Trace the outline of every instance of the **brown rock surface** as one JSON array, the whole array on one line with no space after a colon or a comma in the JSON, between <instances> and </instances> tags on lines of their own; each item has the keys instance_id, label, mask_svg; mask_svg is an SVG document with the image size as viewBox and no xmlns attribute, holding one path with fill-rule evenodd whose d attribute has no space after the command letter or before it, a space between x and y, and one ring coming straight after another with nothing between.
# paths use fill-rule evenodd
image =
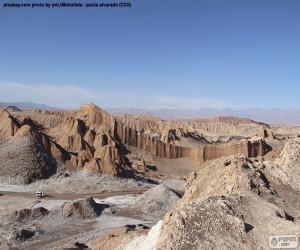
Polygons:
<instances>
[{"instance_id":1,"label":"brown rock surface","mask_svg":"<svg viewBox=\"0 0 300 250\"><path fill-rule=\"evenodd\" d=\"M260 138L255 138L250 140L244 139L239 142L222 144L212 144L204 145L185 151L190 153L185 153L190 156L194 159L200 161L205 161L227 156L239 154L243 154L248 157L254 157L263 156L267 152L265 140Z\"/></svg>"},{"instance_id":2,"label":"brown rock surface","mask_svg":"<svg viewBox=\"0 0 300 250\"><path fill-rule=\"evenodd\" d=\"M12 137L16 132L20 126L19 122L13 117L11 115L8 111L4 109L0 109L0 120L1 124L0 129L0 141L4 139Z\"/></svg>"},{"instance_id":3,"label":"brown rock surface","mask_svg":"<svg viewBox=\"0 0 300 250\"><path fill-rule=\"evenodd\" d=\"M125 176L130 174L130 169L125 155L126 151L123 146L114 136L113 128L115 119L107 113L94 105L82 105L80 111L76 112L33 110L14 113L15 117L5 110L1 111L0 128L4 127L0 133L0 142L10 138L28 136L41 145L48 154L53 156L57 160L67 164L72 168L79 170L83 168L94 171L119 176Z\"/></svg>"},{"instance_id":4,"label":"brown rock surface","mask_svg":"<svg viewBox=\"0 0 300 250\"><path fill-rule=\"evenodd\" d=\"M265 142L261 140L246 140L233 143L217 144L211 144L201 135L241 135L245 136L258 134L263 129L269 130L268 125L245 119L220 117L215 119L207 119L192 121L165 121L151 117L137 117L131 116L115 117L106 112L93 104L82 104L79 111L42 110L38 109L19 111L0 109L0 143L11 138L28 136L41 145L48 155L76 170L86 169L92 171L118 176L132 176L134 171L131 167L126 155L128 153L127 146L135 147L140 150L150 152L153 156L172 159L184 157L190 157L199 161L205 161L228 155L242 153L250 157L261 156L265 154Z\"/></svg>"}]
</instances>

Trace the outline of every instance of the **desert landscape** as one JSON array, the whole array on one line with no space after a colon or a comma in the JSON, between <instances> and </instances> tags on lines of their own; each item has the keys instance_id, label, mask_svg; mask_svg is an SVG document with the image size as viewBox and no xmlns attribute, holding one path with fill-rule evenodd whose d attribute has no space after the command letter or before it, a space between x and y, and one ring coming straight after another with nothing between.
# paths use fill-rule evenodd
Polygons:
<instances>
[{"instance_id":1,"label":"desert landscape","mask_svg":"<svg viewBox=\"0 0 300 250\"><path fill-rule=\"evenodd\" d=\"M274 126L244 118L227 116L211 118L166 120L146 115L113 115L93 104L82 104L78 110L22 109L15 106L0 107L0 249L91 249L95 250L136 249L269 249L269 237L273 235L300 235L300 128L296 126ZM44 192L44 197L36 197L36 191Z\"/></svg>"},{"instance_id":2,"label":"desert landscape","mask_svg":"<svg viewBox=\"0 0 300 250\"><path fill-rule=\"evenodd\" d=\"M300 249L300 31L300 0L264 0L226 1L192 0L188 1L160 0L109 0L101 1L79 0L56 1L52 0L4 0L0 5L0 250L245 250Z\"/></svg>"}]
</instances>

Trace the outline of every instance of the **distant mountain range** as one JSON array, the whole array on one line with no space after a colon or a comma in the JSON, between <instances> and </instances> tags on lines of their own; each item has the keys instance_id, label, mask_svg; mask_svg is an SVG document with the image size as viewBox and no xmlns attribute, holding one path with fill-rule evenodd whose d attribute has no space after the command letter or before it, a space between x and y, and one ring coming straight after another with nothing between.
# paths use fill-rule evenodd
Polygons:
<instances>
[{"instance_id":1,"label":"distant mountain range","mask_svg":"<svg viewBox=\"0 0 300 250\"><path fill-rule=\"evenodd\" d=\"M159 117L163 119L183 119L206 118L220 116L232 116L243 117L251 119L256 121L265 122L271 124L275 124L300 125L300 109L239 109L241 110L233 109L210 109L206 108L195 110L183 110L161 109L133 109L112 108L108 109L105 109L109 112L116 115L128 114L132 114L136 115L141 114L155 116Z\"/></svg>"},{"instance_id":2,"label":"distant mountain range","mask_svg":"<svg viewBox=\"0 0 300 250\"><path fill-rule=\"evenodd\" d=\"M275 109L277 108L270 109L229 109L231 108L223 109L214 109L204 108L196 110L187 110L163 109L149 109L127 108L103 108L107 111L115 115L131 114L132 115L147 115L154 116L158 117L162 119L185 119L206 118L220 116L232 116L243 117L251 119L256 121L265 122L271 124L276 124L280 125L284 124L291 125L300 125L300 109ZM15 106L21 109L28 109L33 108L48 109L52 110L56 108L43 104L28 102L0 102L0 107Z\"/></svg>"},{"instance_id":3,"label":"distant mountain range","mask_svg":"<svg viewBox=\"0 0 300 250\"><path fill-rule=\"evenodd\" d=\"M33 108L48 109L54 109L56 108L43 104L41 104L29 102L0 102L0 107L3 107L14 106L20 109L29 109Z\"/></svg>"}]
</instances>

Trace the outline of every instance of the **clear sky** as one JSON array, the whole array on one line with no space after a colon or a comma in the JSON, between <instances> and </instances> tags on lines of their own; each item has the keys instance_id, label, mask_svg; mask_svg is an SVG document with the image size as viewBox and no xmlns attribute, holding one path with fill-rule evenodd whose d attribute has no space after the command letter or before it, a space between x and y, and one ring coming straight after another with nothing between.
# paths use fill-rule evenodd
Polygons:
<instances>
[{"instance_id":1,"label":"clear sky","mask_svg":"<svg viewBox=\"0 0 300 250\"><path fill-rule=\"evenodd\" d=\"M133 9L6 9L0 8L0 101L29 101L64 107L76 107L82 102L92 102L105 107L144 107L185 108L195 109L204 107L219 108L227 107L242 108L252 107L269 108L300 108L300 0L180 0L132 0Z\"/></svg>"}]
</instances>

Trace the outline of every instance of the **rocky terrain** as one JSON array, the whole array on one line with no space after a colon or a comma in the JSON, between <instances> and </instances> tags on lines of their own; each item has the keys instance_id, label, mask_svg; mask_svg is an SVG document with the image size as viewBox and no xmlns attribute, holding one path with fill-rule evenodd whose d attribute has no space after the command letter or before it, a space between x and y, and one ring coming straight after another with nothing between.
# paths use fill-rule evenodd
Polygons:
<instances>
[{"instance_id":1,"label":"rocky terrain","mask_svg":"<svg viewBox=\"0 0 300 250\"><path fill-rule=\"evenodd\" d=\"M0 249L166 249L269 249L269 237L273 235L300 235L300 142L297 128L272 127L267 124L243 118L229 117L219 117L208 119L182 120L163 120L152 116L130 115L114 116L92 104L82 104L79 110L73 111L34 109L22 110L15 107L0 108ZM47 193L45 198L35 198L35 190Z\"/></svg>"},{"instance_id":2,"label":"rocky terrain","mask_svg":"<svg viewBox=\"0 0 300 250\"><path fill-rule=\"evenodd\" d=\"M171 189L164 185L158 185L143 193L142 195L137 198L132 206L125 208L120 211L121 214L132 213L133 211L133 216L138 216L146 217L151 219L160 218L166 214L169 211L175 208L177 202L180 198L180 195L175 192Z\"/></svg>"},{"instance_id":3,"label":"rocky terrain","mask_svg":"<svg viewBox=\"0 0 300 250\"><path fill-rule=\"evenodd\" d=\"M129 116L115 117L96 106L92 104L83 104L78 111L46 110L35 109L22 111L18 109L4 108L0 110L0 129L1 157L7 161L15 154L12 144L20 145L20 147L29 148L27 140L38 146L40 154L39 163L47 166L48 172L44 174L45 178L53 174L53 169L62 164L73 170L85 170L107 174L115 176L132 177L138 172L151 177L151 170L144 161L144 157L136 158L132 157L130 146L144 156L148 152L151 156L170 159L189 158L196 161L205 161L232 154L242 153L249 157L257 157L265 155L269 150L263 138L273 138L272 132L268 124L258 123L251 120L229 117L221 117L209 120L179 121L166 121L151 117L141 117ZM20 163L14 156L14 162L10 161L9 167L18 170ZM20 176L20 181L28 182L33 181L29 178L23 180ZM36 179L44 177L40 174ZM8 168L5 177L10 172ZM149 165L154 165L152 160Z\"/></svg>"},{"instance_id":4,"label":"rocky terrain","mask_svg":"<svg viewBox=\"0 0 300 250\"><path fill-rule=\"evenodd\" d=\"M288 183L286 177L290 172L299 167L299 156L298 139L287 142L281 154L273 163L250 159L242 155L226 157L204 164L202 169L196 173L191 173L188 177L184 196L177 203L176 208L171 210L164 216L163 221L158 222L153 229L156 233L151 239L152 243L142 245L147 240L147 236L137 235L131 239L118 243L117 249L139 249L160 249L269 249L269 237L273 235L295 235L299 238L300 230L300 195L298 187L294 185L297 178L297 171L293 182ZM102 238L98 238L95 249L105 249L97 247ZM285 187L286 192L282 192L281 187ZM283 174L277 174L278 170Z\"/></svg>"}]
</instances>

